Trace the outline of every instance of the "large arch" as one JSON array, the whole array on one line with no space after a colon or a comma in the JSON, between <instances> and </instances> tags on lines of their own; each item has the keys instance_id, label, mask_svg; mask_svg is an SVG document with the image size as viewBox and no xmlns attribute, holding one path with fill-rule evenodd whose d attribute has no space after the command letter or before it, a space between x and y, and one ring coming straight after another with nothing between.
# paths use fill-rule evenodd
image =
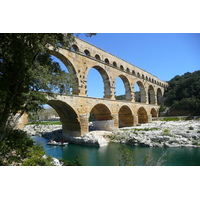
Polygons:
<instances>
[{"instance_id":1,"label":"large arch","mask_svg":"<svg viewBox=\"0 0 200 200\"><path fill-rule=\"evenodd\" d=\"M158 88L157 91L157 104L160 105L161 105L162 101L162 92L160 88Z\"/></svg>"},{"instance_id":2,"label":"large arch","mask_svg":"<svg viewBox=\"0 0 200 200\"><path fill-rule=\"evenodd\" d=\"M110 85L110 81L109 77L107 73L102 67L98 66L93 66L92 68L96 69L100 74L103 80L104 88L104 98L106 98L110 99L112 97L111 92ZM89 74L89 71L88 72Z\"/></svg>"},{"instance_id":3,"label":"large arch","mask_svg":"<svg viewBox=\"0 0 200 200\"><path fill-rule=\"evenodd\" d=\"M75 68L72 64L67 58L67 57L60 53L56 51L50 50L50 53L54 56L58 58L60 60L61 60L68 70L71 75L73 75L73 78L74 84L72 84L72 94L77 95L79 95L79 82Z\"/></svg>"},{"instance_id":4,"label":"large arch","mask_svg":"<svg viewBox=\"0 0 200 200\"><path fill-rule=\"evenodd\" d=\"M151 104L156 104L155 93L154 89L152 85L149 85L148 90L148 103Z\"/></svg>"},{"instance_id":5,"label":"large arch","mask_svg":"<svg viewBox=\"0 0 200 200\"><path fill-rule=\"evenodd\" d=\"M144 107L140 107L138 110L137 115L138 113L138 122L141 123L148 123L148 119L147 112Z\"/></svg>"},{"instance_id":6,"label":"large arch","mask_svg":"<svg viewBox=\"0 0 200 200\"><path fill-rule=\"evenodd\" d=\"M134 125L133 120L133 115L131 109L127 106L122 106L119 111L118 116L119 124L119 128L123 127L127 127L132 126Z\"/></svg>"},{"instance_id":7,"label":"large arch","mask_svg":"<svg viewBox=\"0 0 200 200\"><path fill-rule=\"evenodd\" d=\"M137 84L139 88L140 91L139 92L135 92L135 89L134 89L135 100L135 102L147 103L146 102L146 93L145 88L142 82L140 81L138 81L134 84L134 88L135 88L135 86Z\"/></svg>"},{"instance_id":8,"label":"large arch","mask_svg":"<svg viewBox=\"0 0 200 200\"><path fill-rule=\"evenodd\" d=\"M62 128L64 136L66 134L69 136L80 136L81 134L81 128L80 123L78 119L78 116L76 112L71 106L64 102L59 100L49 100L48 103L51 107L55 109L59 116L62 123Z\"/></svg>"},{"instance_id":9,"label":"large arch","mask_svg":"<svg viewBox=\"0 0 200 200\"><path fill-rule=\"evenodd\" d=\"M114 128L114 122L113 118L111 114L111 112L107 106L103 104L97 104L91 109L90 116L90 121L92 121L94 130L101 130L112 131Z\"/></svg>"},{"instance_id":10,"label":"large arch","mask_svg":"<svg viewBox=\"0 0 200 200\"><path fill-rule=\"evenodd\" d=\"M115 83L116 85L117 78L121 78L122 82L123 80L125 91L125 99L130 101L132 99L131 92L131 87L129 81L126 76L122 75L119 75L116 79ZM116 87L115 88L116 90Z\"/></svg>"}]
</instances>

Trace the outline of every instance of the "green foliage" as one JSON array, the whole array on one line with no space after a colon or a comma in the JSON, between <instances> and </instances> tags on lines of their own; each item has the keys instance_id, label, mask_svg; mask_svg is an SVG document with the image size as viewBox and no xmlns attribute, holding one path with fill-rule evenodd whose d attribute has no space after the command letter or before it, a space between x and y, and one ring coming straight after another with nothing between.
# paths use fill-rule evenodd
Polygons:
<instances>
[{"instance_id":1,"label":"green foliage","mask_svg":"<svg viewBox=\"0 0 200 200\"><path fill-rule=\"evenodd\" d=\"M165 101L165 105L171 107L171 111L175 110L180 111L185 111L183 112L189 113L193 115L200 115L200 70L192 73L185 73L184 75L180 76L176 76L168 82L169 86L168 89L165 93L166 100Z\"/></svg>"},{"instance_id":2,"label":"green foliage","mask_svg":"<svg viewBox=\"0 0 200 200\"><path fill-rule=\"evenodd\" d=\"M15 115L20 110L22 115L25 111L31 114L31 112L36 112L43 107L40 105L47 103L46 95L50 95L53 96L53 92L67 93L72 84L71 80L72 80L71 76L64 72L60 67L58 63L53 61L51 57L51 52L48 47L52 46L52 50L56 50L60 47L69 47L74 40L73 34L27 34L29 33L21 34L7 34L2 33L0 36L0 108L0 128L2 135L0 135L0 140L2 140L5 135L5 128L8 124L8 120L11 115Z\"/></svg>"},{"instance_id":3,"label":"green foliage","mask_svg":"<svg viewBox=\"0 0 200 200\"><path fill-rule=\"evenodd\" d=\"M134 164L134 156L132 152L123 144L122 143L118 149L117 155L118 159L118 165L121 166L133 166Z\"/></svg>"},{"instance_id":4,"label":"green foliage","mask_svg":"<svg viewBox=\"0 0 200 200\"><path fill-rule=\"evenodd\" d=\"M194 127L190 126L189 129L190 130L194 130Z\"/></svg>"},{"instance_id":5,"label":"green foliage","mask_svg":"<svg viewBox=\"0 0 200 200\"><path fill-rule=\"evenodd\" d=\"M69 160L65 159L59 159L59 160L62 164L62 166L81 166L79 159L76 157L71 163Z\"/></svg>"},{"instance_id":6,"label":"green foliage","mask_svg":"<svg viewBox=\"0 0 200 200\"><path fill-rule=\"evenodd\" d=\"M22 164L24 166L54 166L52 157L51 156L47 156L46 158L44 157L45 153L45 152L42 146L38 144L36 145L35 145L31 148L29 150L27 154L27 157Z\"/></svg>"},{"instance_id":7,"label":"green foliage","mask_svg":"<svg viewBox=\"0 0 200 200\"><path fill-rule=\"evenodd\" d=\"M164 118L160 121L180 121L180 118L176 117L166 117L168 118Z\"/></svg>"}]
</instances>

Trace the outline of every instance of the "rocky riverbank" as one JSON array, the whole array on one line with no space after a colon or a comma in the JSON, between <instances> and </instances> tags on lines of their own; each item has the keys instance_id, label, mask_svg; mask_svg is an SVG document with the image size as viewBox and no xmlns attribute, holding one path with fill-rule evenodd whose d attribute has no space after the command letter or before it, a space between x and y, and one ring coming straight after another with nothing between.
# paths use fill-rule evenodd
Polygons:
<instances>
[{"instance_id":1,"label":"rocky riverbank","mask_svg":"<svg viewBox=\"0 0 200 200\"><path fill-rule=\"evenodd\" d=\"M115 132L101 131L93 131L88 133L81 137L69 137L68 140L73 143L80 144L96 146L103 146L108 144L108 142L115 142L124 143L137 146L160 147L200 147L200 120L190 120L184 121L183 119L179 121L171 121L167 122L163 121L154 121L151 123L142 124L138 126L132 127L128 127L122 128ZM51 139L55 139L59 140L62 136L61 131L61 125L26 125L25 130L28 134L35 135L42 135L46 138Z\"/></svg>"},{"instance_id":2,"label":"rocky riverbank","mask_svg":"<svg viewBox=\"0 0 200 200\"><path fill-rule=\"evenodd\" d=\"M117 142L124 143L137 146L158 147L200 147L200 121L198 120L190 120L184 121L180 120L182 121L171 121L167 122L163 121L155 121L151 123L143 124L139 126L132 127L122 128L117 132L111 136L110 135L110 140L113 142Z\"/></svg>"}]
</instances>

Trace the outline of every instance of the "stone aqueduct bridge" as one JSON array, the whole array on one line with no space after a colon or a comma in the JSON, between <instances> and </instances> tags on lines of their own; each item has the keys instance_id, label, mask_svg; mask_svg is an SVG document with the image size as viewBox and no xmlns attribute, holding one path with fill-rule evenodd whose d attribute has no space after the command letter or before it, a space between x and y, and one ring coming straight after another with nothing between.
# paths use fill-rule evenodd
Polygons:
<instances>
[{"instance_id":1,"label":"stone aqueduct bridge","mask_svg":"<svg viewBox=\"0 0 200 200\"><path fill-rule=\"evenodd\" d=\"M51 53L63 62L72 76L75 83L72 89L72 95L64 96L59 94L55 99L49 98L48 104L54 108L59 114L63 127L63 133L70 135L79 136L88 133L88 122L91 113L97 121L114 120L114 129L125 126L132 126L141 123L151 122L152 117L157 117L162 97L167 86L166 82L160 80L156 77L145 71L107 52L80 39L76 38L76 42L72 46L72 48L68 49L61 48L57 51L51 51ZM87 77L88 73L91 68L96 69L101 74L104 85L104 98L92 98L87 96ZM126 100L116 100L115 93L116 78L120 77L124 83ZM134 87L137 82L140 89L140 102L135 102Z\"/></svg>"}]
</instances>

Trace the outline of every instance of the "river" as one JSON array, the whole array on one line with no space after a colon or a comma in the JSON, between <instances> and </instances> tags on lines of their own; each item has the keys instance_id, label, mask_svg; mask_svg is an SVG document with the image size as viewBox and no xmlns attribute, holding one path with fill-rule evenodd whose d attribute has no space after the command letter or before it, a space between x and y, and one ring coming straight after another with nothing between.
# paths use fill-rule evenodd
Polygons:
<instances>
[{"instance_id":1,"label":"river","mask_svg":"<svg viewBox=\"0 0 200 200\"><path fill-rule=\"evenodd\" d=\"M118 149L121 144L117 143L110 143L106 146L100 147L86 146L82 145L70 144L64 147L54 146L50 146L46 144L47 140L42 137L38 136L32 136L33 140L42 144L46 153L46 155L50 155L56 158L60 158L67 159L73 161L77 157L82 166L118 166L118 157L117 155L119 151ZM144 159L148 154L155 160L155 164L164 153L164 155L162 158L163 162L162 165L167 166L200 166L200 148L184 147L169 148L151 147L146 147L126 145L129 150L133 152L136 167L137 166L144 166Z\"/></svg>"}]
</instances>

